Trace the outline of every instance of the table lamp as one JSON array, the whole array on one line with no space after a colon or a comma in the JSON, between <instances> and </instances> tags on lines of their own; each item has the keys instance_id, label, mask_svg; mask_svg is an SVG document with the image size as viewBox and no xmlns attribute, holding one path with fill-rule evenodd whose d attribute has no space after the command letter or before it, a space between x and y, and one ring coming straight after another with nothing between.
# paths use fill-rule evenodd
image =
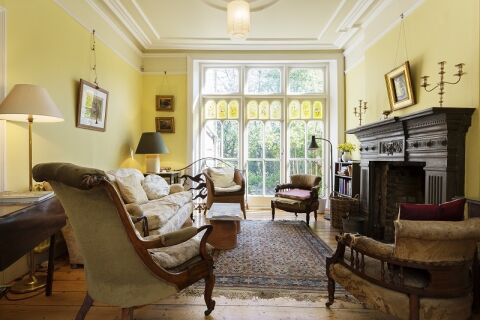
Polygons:
<instances>
[{"instance_id":1,"label":"table lamp","mask_svg":"<svg viewBox=\"0 0 480 320\"><path fill-rule=\"evenodd\" d=\"M145 154L146 164L146 173L160 173L160 161L159 154L164 154L169 153L169 151L163 140L162 135L158 132L144 132L141 137L136 150L136 154Z\"/></svg>"},{"instance_id":2,"label":"table lamp","mask_svg":"<svg viewBox=\"0 0 480 320\"><path fill-rule=\"evenodd\" d=\"M23 122L28 122L29 136L29 191L33 190L32 167L32 126L33 122L58 122L64 120L61 113L56 105L50 97L46 89L32 84L16 84L0 105L0 119L5 120ZM33 291L41 288L46 285L46 280L45 276L35 277L35 271L34 252L32 249L29 260L30 268L29 276L16 284L12 287L11 292L24 293Z\"/></svg>"}]
</instances>

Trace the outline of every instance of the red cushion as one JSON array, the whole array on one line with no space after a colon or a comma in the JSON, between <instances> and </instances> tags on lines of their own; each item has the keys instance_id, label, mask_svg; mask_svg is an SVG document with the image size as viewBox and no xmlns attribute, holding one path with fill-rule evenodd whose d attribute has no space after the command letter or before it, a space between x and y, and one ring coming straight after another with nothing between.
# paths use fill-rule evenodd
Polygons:
<instances>
[{"instance_id":1,"label":"red cushion","mask_svg":"<svg viewBox=\"0 0 480 320\"><path fill-rule=\"evenodd\" d=\"M292 189L283 191L278 191L277 196L285 198L288 198L298 200L306 200L310 198L310 191L308 190L300 189L294 188L296 189Z\"/></svg>"},{"instance_id":2,"label":"red cushion","mask_svg":"<svg viewBox=\"0 0 480 320\"><path fill-rule=\"evenodd\" d=\"M464 218L464 208L466 201L465 197L461 199L459 199L447 202L444 203L439 206L440 212L440 219L438 220L445 221L462 221Z\"/></svg>"},{"instance_id":3,"label":"red cushion","mask_svg":"<svg viewBox=\"0 0 480 320\"><path fill-rule=\"evenodd\" d=\"M421 204L405 203L401 203L399 213L400 219L407 220L437 220L439 216L439 206L434 204Z\"/></svg>"},{"instance_id":4,"label":"red cushion","mask_svg":"<svg viewBox=\"0 0 480 320\"><path fill-rule=\"evenodd\" d=\"M431 204L423 204L401 203L399 213L399 218L405 220L421 220L444 221L460 221L464 219L464 206L466 202L465 198L449 201L439 205Z\"/></svg>"}]
</instances>

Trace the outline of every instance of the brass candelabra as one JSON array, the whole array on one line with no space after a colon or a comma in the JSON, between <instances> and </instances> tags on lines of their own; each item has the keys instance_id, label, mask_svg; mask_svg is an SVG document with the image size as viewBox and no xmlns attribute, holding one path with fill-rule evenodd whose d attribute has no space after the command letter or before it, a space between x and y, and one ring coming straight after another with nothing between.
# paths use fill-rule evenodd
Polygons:
<instances>
[{"instance_id":1,"label":"brass candelabra","mask_svg":"<svg viewBox=\"0 0 480 320\"><path fill-rule=\"evenodd\" d=\"M354 107L354 115L359 118L359 124L361 127L362 123L362 115L364 115L366 114L367 106L367 102L362 100L359 100L359 104L358 109L357 111L357 107ZM362 105L362 101L363 103L363 108Z\"/></svg>"},{"instance_id":2,"label":"brass candelabra","mask_svg":"<svg viewBox=\"0 0 480 320\"><path fill-rule=\"evenodd\" d=\"M460 63L455 65L455 66L458 70L456 74L452 75L458 77L458 79L454 82L452 82L444 81L444 76L445 72L444 70L444 66L446 63L446 61L442 61L438 63L440 66L440 70L438 74L440 75L440 80L433 88L429 89L426 88L432 84L428 84L428 80L429 76L422 76L422 82L421 87L423 87L427 92L431 92L432 91L438 87L439 91L438 95L440 96L439 104L441 108L443 105L443 96L445 92L444 88L446 84L456 85L461 79L462 75L466 74L463 70L464 63Z\"/></svg>"}]
</instances>

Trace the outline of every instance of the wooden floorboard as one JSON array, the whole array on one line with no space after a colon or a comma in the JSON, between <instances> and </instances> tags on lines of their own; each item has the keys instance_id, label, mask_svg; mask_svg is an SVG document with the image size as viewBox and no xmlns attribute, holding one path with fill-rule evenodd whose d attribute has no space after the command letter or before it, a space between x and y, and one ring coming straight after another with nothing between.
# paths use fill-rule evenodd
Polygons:
<instances>
[{"instance_id":1,"label":"wooden floorboard","mask_svg":"<svg viewBox=\"0 0 480 320\"><path fill-rule=\"evenodd\" d=\"M297 301L283 298L266 300L256 299L242 300L238 299L216 298L216 308L209 317L204 317L203 312L205 308L203 299L199 297L189 297L181 295L165 299L156 304L137 309L134 313L134 318L138 320L161 319L223 319L227 320L254 319L313 319L318 320L327 319L376 320L391 318L381 313L367 309L359 303L336 301L331 309L325 308L325 300L315 301ZM42 294L23 300L11 301L15 299L20 299L25 296L9 294L0 300L0 320L7 320L56 320L73 319L83 300L86 288L84 269L71 269L65 260L57 261L53 287L53 293L52 297L46 297ZM330 227L330 223L321 214L316 222L311 217L310 228L334 250L336 246L335 237L338 231ZM120 319L120 308L95 303L85 319L91 320ZM269 210L247 211L247 218L253 220L271 220L271 214ZM301 214L296 218L293 213L288 213L277 210L275 218L279 220L304 220L306 216ZM195 211L195 220L194 225L201 225L205 223L204 216Z\"/></svg>"}]
</instances>

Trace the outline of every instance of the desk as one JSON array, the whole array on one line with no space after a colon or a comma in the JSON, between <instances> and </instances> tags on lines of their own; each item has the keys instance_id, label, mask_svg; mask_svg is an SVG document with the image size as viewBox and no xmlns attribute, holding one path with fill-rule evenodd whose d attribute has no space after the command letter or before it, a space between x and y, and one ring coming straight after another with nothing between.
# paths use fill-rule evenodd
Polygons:
<instances>
[{"instance_id":1,"label":"desk","mask_svg":"<svg viewBox=\"0 0 480 320\"><path fill-rule=\"evenodd\" d=\"M30 251L41 242L50 237L49 259L47 275L46 296L50 296L52 291L54 264L55 233L60 230L66 224L66 218L63 208L57 198L54 197L35 204L9 205L1 205L0 210L1 214L0 219L0 271L2 271L14 262Z\"/></svg>"}]
</instances>

